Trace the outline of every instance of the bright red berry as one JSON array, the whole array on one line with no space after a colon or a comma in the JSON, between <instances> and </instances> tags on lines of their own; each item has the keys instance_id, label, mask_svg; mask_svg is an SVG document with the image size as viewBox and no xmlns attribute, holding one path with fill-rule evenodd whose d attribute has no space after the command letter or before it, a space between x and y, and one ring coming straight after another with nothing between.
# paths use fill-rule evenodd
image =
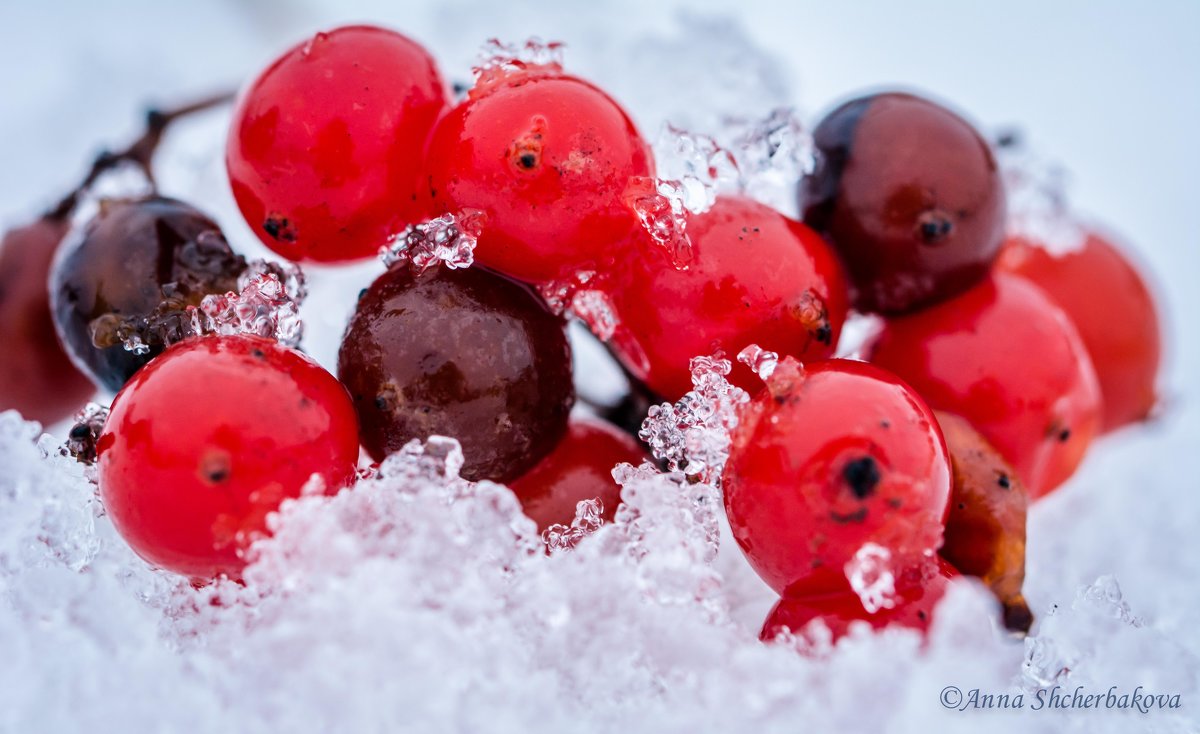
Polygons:
<instances>
[{"instance_id":1,"label":"bright red berry","mask_svg":"<svg viewBox=\"0 0 1200 734\"><path fill-rule=\"evenodd\" d=\"M572 419L566 434L552 452L526 473L508 484L522 504L525 514L536 522L541 531L554 524L570 525L575 517L577 502L596 499L602 503L604 522L612 522L620 501L620 488L611 475L612 470L619 462L639 465L648 458L636 441L627 434L601 421L588 419Z\"/></svg>"},{"instance_id":2,"label":"bright red berry","mask_svg":"<svg viewBox=\"0 0 1200 734\"><path fill-rule=\"evenodd\" d=\"M427 151L428 189L435 215L473 209L483 214L484 222L474 255L477 261L519 280L537 283L566 278L581 270L597 270L616 260L616 244L625 242L638 221L621 196L631 178L654 175L650 150L623 109L602 90L553 66L539 66L491 76L438 122Z\"/></svg>"},{"instance_id":3,"label":"bright red berry","mask_svg":"<svg viewBox=\"0 0 1200 734\"><path fill-rule=\"evenodd\" d=\"M339 381L308 358L269 339L242 335L198 337L176 344L137 373L116 398L97 445L100 490L104 505L116 528L138 554L151 563L197 580L239 576L248 544L267 532L266 519L285 499L298 497L315 474L329 495L350 484L360 450L353 404Z\"/></svg>"},{"instance_id":4,"label":"bright red berry","mask_svg":"<svg viewBox=\"0 0 1200 734\"><path fill-rule=\"evenodd\" d=\"M761 577L779 593L793 596L839 592L847 587L851 563L870 543L887 553L889 565L906 566L931 554L941 545L951 481L948 454L935 418L919 396L893 375L863 362L836 360L801 365L785 357L767 381L767 387L741 412L723 477L725 505L735 539Z\"/></svg>"},{"instance_id":5,"label":"bright red berry","mask_svg":"<svg viewBox=\"0 0 1200 734\"><path fill-rule=\"evenodd\" d=\"M1103 430L1108 431L1146 418L1157 403L1156 385L1161 356L1161 327L1150 290L1132 262L1111 242L1095 233L1088 233L1081 247L1061 252L1052 252L1041 244L1020 238L1009 239L997 265L1036 283L1069 316L1079 333L1094 365L1103 397Z\"/></svg>"},{"instance_id":6,"label":"bright red berry","mask_svg":"<svg viewBox=\"0 0 1200 734\"><path fill-rule=\"evenodd\" d=\"M648 245L613 275L609 291L619 324L611 343L630 372L667 400L676 400L692 388L688 362L696 356L713 354L718 348L732 356L751 344L803 360L827 358L833 353L847 312L847 288L842 269L826 243L808 227L748 198L721 196L710 211L691 217L687 226L694 250L687 270L676 270L663 250ZM751 392L761 387L761 380L742 364L735 365L730 380Z\"/></svg>"},{"instance_id":7,"label":"bright red berry","mask_svg":"<svg viewBox=\"0 0 1200 734\"><path fill-rule=\"evenodd\" d=\"M998 273L966 293L921 312L889 320L868 351L869 359L905 379L936 409L954 413L968 420L1016 469L1034 498L1044 495L1066 480L1075 470L1100 424L1101 398L1094 370L1079 336L1069 319L1041 290L1020 278Z\"/></svg>"},{"instance_id":8,"label":"bright red berry","mask_svg":"<svg viewBox=\"0 0 1200 734\"><path fill-rule=\"evenodd\" d=\"M815 620L822 621L835 641L846 635L855 622L865 622L875 629L880 630L894 625L926 632L932 621L934 609L943 596L950 580L958 575L950 565L943 561L930 560L905 570L896 575L894 592L888 600L894 606L881 608L871 613L865 608L860 597L849 589L821 595L779 599L768 615L760 633L760 639L766 641L773 640L786 630L795 635L804 635Z\"/></svg>"},{"instance_id":9,"label":"bright red berry","mask_svg":"<svg viewBox=\"0 0 1200 734\"><path fill-rule=\"evenodd\" d=\"M418 196L423 147L437 117L446 107L446 91L433 59L422 46L394 31L368 26L348 26L315 35L278 58L244 91L234 115L227 145L226 160L233 191L246 220L268 247L292 260L341 261L371 256L393 235L426 217Z\"/></svg>"},{"instance_id":10,"label":"bright red berry","mask_svg":"<svg viewBox=\"0 0 1200 734\"><path fill-rule=\"evenodd\" d=\"M95 390L90 380L75 367L58 340L51 312L47 283L50 267L59 244L67 230L66 223L44 218L31 224L8 231L0 242L0 344L4 345L5 356L0 363L0 410L16 409L25 417L48 425L71 416Z\"/></svg>"},{"instance_id":11,"label":"bright red berry","mask_svg":"<svg viewBox=\"0 0 1200 734\"><path fill-rule=\"evenodd\" d=\"M885 93L856 98L833 111L814 130L814 142L820 155L815 172L804 180L802 199L805 223L828 235L846 263L855 289L858 309L893 313L910 310L962 292L984 277L1000 249L1005 227L1005 196L1000 171L987 142L967 121L938 104L909 94Z\"/></svg>"}]
</instances>

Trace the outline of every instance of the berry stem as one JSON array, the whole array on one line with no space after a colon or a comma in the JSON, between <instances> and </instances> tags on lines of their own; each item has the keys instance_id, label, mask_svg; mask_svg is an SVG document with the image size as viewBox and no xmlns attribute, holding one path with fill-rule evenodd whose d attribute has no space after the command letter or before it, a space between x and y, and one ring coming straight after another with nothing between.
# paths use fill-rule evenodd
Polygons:
<instances>
[{"instance_id":1,"label":"berry stem","mask_svg":"<svg viewBox=\"0 0 1200 734\"><path fill-rule=\"evenodd\" d=\"M170 109L149 108L146 113L144 130L140 137L123 150L115 152L103 151L94 160L87 174L76 188L70 192L53 208L45 214L45 218L54 221L63 221L72 214L81 196L104 174L122 163L132 163L142 170L152 187L156 187L152 169L152 159L168 127L176 120L233 101L234 92L223 92Z\"/></svg>"}]
</instances>

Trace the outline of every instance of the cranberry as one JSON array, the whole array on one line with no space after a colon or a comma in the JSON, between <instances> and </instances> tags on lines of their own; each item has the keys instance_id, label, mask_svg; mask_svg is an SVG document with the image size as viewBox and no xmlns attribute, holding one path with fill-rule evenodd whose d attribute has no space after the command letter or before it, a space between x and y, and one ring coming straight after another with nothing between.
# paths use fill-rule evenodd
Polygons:
<instances>
[{"instance_id":1,"label":"cranberry","mask_svg":"<svg viewBox=\"0 0 1200 734\"><path fill-rule=\"evenodd\" d=\"M946 591L949 580L956 576L954 569L944 562L926 561L896 574L895 593L888 599L893 606L880 608L872 613L865 608L860 597L849 589L814 596L788 597L781 598L769 613L760 633L760 639L767 641L775 639L785 631L803 636L811 623L819 619L830 632L833 642L844 637L855 623L864 622L877 631L894 625L926 632L932 621L934 609Z\"/></svg>"},{"instance_id":2,"label":"cranberry","mask_svg":"<svg viewBox=\"0 0 1200 734\"><path fill-rule=\"evenodd\" d=\"M625 242L638 221L621 196L630 179L654 175L650 150L623 109L599 88L550 66L536 66L491 76L438 122L427 150L428 188L435 214L480 211L486 219L475 252L476 261L523 281L537 283L571 277L576 271L601 269L618 259L617 243Z\"/></svg>"},{"instance_id":3,"label":"cranberry","mask_svg":"<svg viewBox=\"0 0 1200 734\"><path fill-rule=\"evenodd\" d=\"M856 306L863 310L895 313L925 306L965 290L984 277L1000 248L1005 226L1005 194L998 165L986 141L968 122L942 106L910 94L882 93L853 99L828 114L813 133L819 155L816 171L804 180L802 198L805 223L828 235L846 263L856 294Z\"/></svg>"},{"instance_id":4,"label":"cranberry","mask_svg":"<svg viewBox=\"0 0 1200 734\"><path fill-rule=\"evenodd\" d=\"M99 488L104 505L118 531L139 555L153 564L202 582L224 574L237 579L245 562L244 552L251 541L267 533L266 519L285 499L297 497L315 476L328 494L351 483L359 450L354 411L346 392L334 377L300 353L258 336L202 336L176 344L136 374L118 395L97 443Z\"/></svg>"},{"instance_id":5,"label":"cranberry","mask_svg":"<svg viewBox=\"0 0 1200 734\"><path fill-rule=\"evenodd\" d=\"M0 343L4 344L5 355L0 367L0 411L16 408L24 417L49 425L72 415L94 391L91 381L75 367L61 346L56 335L46 284L54 254L67 229L65 223L51 218L42 218L28 225L8 231L0 242Z\"/></svg>"},{"instance_id":6,"label":"cranberry","mask_svg":"<svg viewBox=\"0 0 1200 734\"><path fill-rule=\"evenodd\" d=\"M763 348L803 360L828 358L833 352L846 314L846 285L840 266L825 242L810 229L764 205L742 197L720 197L711 211L692 217L687 226L693 245L693 259L686 270L676 270L664 250L649 245L612 277L609 292L620 324L611 345L632 374L666 399L675 400L692 388L688 363L692 357L712 354L719 348L732 355L754 342ZM762 382L746 366L736 365L730 380L746 390L758 390Z\"/></svg>"},{"instance_id":7,"label":"cranberry","mask_svg":"<svg viewBox=\"0 0 1200 734\"><path fill-rule=\"evenodd\" d=\"M278 58L244 92L236 109L228 139L226 159L233 192L248 223L268 247L291 260L342 261L372 256L393 235L426 217L418 193L423 148L433 124L446 105L445 88L432 57L419 44L393 31L371 26L348 26L315 35Z\"/></svg>"},{"instance_id":8,"label":"cranberry","mask_svg":"<svg viewBox=\"0 0 1200 734\"><path fill-rule=\"evenodd\" d=\"M1094 370L1079 336L1069 319L1041 290L1020 278L998 273L964 294L922 312L889 320L867 352L871 361L896 373L916 389L932 407L965 417L1014 466L1033 498L1043 496L1067 479L1077 467L1100 424L1101 398Z\"/></svg>"},{"instance_id":9,"label":"cranberry","mask_svg":"<svg viewBox=\"0 0 1200 734\"><path fill-rule=\"evenodd\" d=\"M767 381L767 387L741 412L723 477L725 505L734 537L754 568L775 591L792 597L841 591L847 585L847 566L868 543L885 550L894 564L904 566L933 553L941 544L951 480L949 461L941 433L931 412L912 390L886 371L862 362L835 360L801 365L785 357Z\"/></svg>"},{"instance_id":10,"label":"cranberry","mask_svg":"<svg viewBox=\"0 0 1200 734\"><path fill-rule=\"evenodd\" d=\"M1025 547L1028 495L1023 484L1007 461L963 418L945 412L936 412L950 454L954 480L946 525L945 542L939 553L960 572L980 578L991 589L1003 606L1006 626L1013 631L1028 632L1033 620L1022 593L1025 570Z\"/></svg>"},{"instance_id":11,"label":"cranberry","mask_svg":"<svg viewBox=\"0 0 1200 734\"><path fill-rule=\"evenodd\" d=\"M998 263L1000 268L1026 278L1039 286L1071 319L1079 333L1095 368L1104 402L1102 430L1108 431L1147 418L1157 402L1156 382L1161 358L1161 326L1150 290L1132 262L1110 241L1095 232L1089 234L1080 248L1062 252L1053 252L1028 239L1013 238L1008 241Z\"/></svg>"},{"instance_id":12,"label":"cranberry","mask_svg":"<svg viewBox=\"0 0 1200 734\"><path fill-rule=\"evenodd\" d=\"M339 352L338 373L351 392L358 412L364 446L377 461L414 439L440 434L460 440L465 458L462 477L505 481L519 476L548 454L563 436L574 397L570 353L562 322L529 287L478 266L464 269L435 268L414 276L408 268L393 268L378 278L362 295Z\"/></svg>"},{"instance_id":13,"label":"cranberry","mask_svg":"<svg viewBox=\"0 0 1200 734\"><path fill-rule=\"evenodd\" d=\"M612 522L620 501L620 488L613 478L611 469L623 462L638 465L647 460L646 454L634 439L617 429L601 421L589 419L575 419L570 422L567 433L553 450L528 472L508 484L521 502L526 515L535 521L541 531L554 524L570 525L575 517L577 502L594 499L599 500L603 507L602 517L605 522Z\"/></svg>"},{"instance_id":14,"label":"cranberry","mask_svg":"<svg viewBox=\"0 0 1200 734\"><path fill-rule=\"evenodd\" d=\"M246 267L245 260L232 251L217 225L209 217L186 203L159 196L144 199L103 201L97 214L72 241L65 244L61 257L52 270L50 290L57 329L68 351L100 386L115 391L152 358L163 351L165 343L185 334L188 318L185 306L198 305L205 295L237 290L237 278ZM135 338L142 343L139 349L125 348Z\"/></svg>"}]
</instances>

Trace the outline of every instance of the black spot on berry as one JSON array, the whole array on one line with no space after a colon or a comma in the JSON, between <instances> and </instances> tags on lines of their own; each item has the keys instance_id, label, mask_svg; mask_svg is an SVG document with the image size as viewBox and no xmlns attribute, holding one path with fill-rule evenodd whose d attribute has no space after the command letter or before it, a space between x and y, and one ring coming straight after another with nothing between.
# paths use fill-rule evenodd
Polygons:
<instances>
[{"instance_id":1,"label":"black spot on berry","mask_svg":"<svg viewBox=\"0 0 1200 734\"><path fill-rule=\"evenodd\" d=\"M265 220L262 225L265 232L271 237L277 241L292 242L296 241L296 234L287 218L277 215L270 215Z\"/></svg>"},{"instance_id":2,"label":"black spot on berry","mask_svg":"<svg viewBox=\"0 0 1200 734\"><path fill-rule=\"evenodd\" d=\"M523 152L518 158L518 162L521 167L527 170L531 170L536 167L538 160L537 155L531 152Z\"/></svg>"},{"instance_id":3,"label":"black spot on berry","mask_svg":"<svg viewBox=\"0 0 1200 734\"><path fill-rule=\"evenodd\" d=\"M820 343L827 345L831 345L832 341L832 328L828 321L825 321L818 327L814 333L814 338Z\"/></svg>"},{"instance_id":4,"label":"black spot on berry","mask_svg":"<svg viewBox=\"0 0 1200 734\"><path fill-rule=\"evenodd\" d=\"M885 419L880 421L880 427L884 429L890 429L891 425L890 421Z\"/></svg>"},{"instance_id":5,"label":"black spot on berry","mask_svg":"<svg viewBox=\"0 0 1200 734\"><path fill-rule=\"evenodd\" d=\"M872 495L881 478L880 472L876 462L871 456L865 456L853 460L847 463L842 472L842 477L858 500L864 500Z\"/></svg>"},{"instance_id":6,"label":"black spot on berry","mask_svg":"<svg viewBox=\"0 0 1200 734\"><path fill-rule=\"evenodd\" d=\"M962 502L961 502L959 503L958 504L958 509L961 511L966 509L966 504Z\"/></svg>"},{"instance_id":7,"label":"black spot on berry","mask_svg":"<svg viewBox=\"0 0 1200 734\"><path fill-rule=\"evenodd\" d=\"M926 245L935 245L940 244L952 234L953 228L953 222L942 212L938 210L932 210L922 213L917 222L918 234Z\"/></svg>"},{"instance_id":8,"label":"black spot on berry","mask_svg":"<svg viewBox=\"0 0 1200 734\"><path fill-rule=\"evenodd\" d=\"M918 610L917 613L918 618L922 621L925 621L927 618L927 613L923 610Z\"/></svg>"},{"instance_id":9,"label":"black spot on berry","mask_svg":"<svg viewBox=\"0 0 1200 734\"><path fill-rule=\"evenodd\" d=\"M857 511L850 513L843 513L831 512L830 517L834 522L839 524L862 523L867 518L867 507L860 507Z\"/></svg>"},{"instance_id":10,"label":"black spot on berry","mask_svg":"<svg viewBox=\"0 0 1200 734\"><path fill-rule=\"evenodd\" d=\"M1000 473L997 479L997 483L1001 488L1006 489L1010 489L1011 485L1011 481L1007 474L1004 473Z\"/></svg>"},{"instance_id":11,"label":"black spot on berry","mask_svg":"<svg viewBox=\"0 0 1200 734\"><path fill-rule=\"evenodd\" d=\"M1071 435L1071 431L1067 428L1062 428L1059 432L1057 436L1057 440L1064 443L1068 441Z\"/></svg>"},{"instance_id":12,"label":"black spot on berry","mask_svg":"<svg viewBox=\"0 0 1200 734\"><path fill-rule=\"evenodd\" d=\"M254 348L251 353L253 357L259 360L264 360L266 355L260 348Z\"/></svg>"},{"instance_id":13,"label":"black spot on berry","mask_svg":"<svg viewBox=\"0 0 1200 734\"><path fill-rule=\"evenodd\" d=\"M382 411L387 409L387 403L386 399L382 396L377 396L374 401L375 406L377 409Z\"/></svg>"}]
</instances>

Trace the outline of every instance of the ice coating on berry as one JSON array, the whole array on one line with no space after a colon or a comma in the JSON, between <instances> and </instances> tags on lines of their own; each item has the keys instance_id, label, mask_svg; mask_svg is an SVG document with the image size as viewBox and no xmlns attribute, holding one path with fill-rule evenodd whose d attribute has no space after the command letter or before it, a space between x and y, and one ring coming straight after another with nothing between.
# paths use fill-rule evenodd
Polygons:
<instances>
[{"instance_id":1,"label":"ice coating on berry","mask_svg":"<svg viewBox=\"0 0 1200 734\"><path fill-rule=\"evenodd\" d=\"M74 423L68 431L66 440L62 447L62 453L70 456L80 463L89 466L94 464L97 456L96 445L110 411L108 407L90 401L74 416Z\"/></svg>"},{"instance_id":2,"label":"ice coating on berry","mask_svg":"<svg viewBox=\"0 0 1200 734\"><path fill-rule=\"evenodd\" d=\"M484 220L482 213L474 210L464 210L456 214L446 214L423 223L410 225L379 250L383 264L389 268L399 263L406 263L417 274L437 264L453 269L469 267L474 261L474 251Z\"/></svg>"},{"instance_id":3,"label":"ice coating on berry","mask_svg":"<svg viewBox=\"0 0 1200 734\"><path fill-rule=\"evenodd\" d=\"M604 503L598 499L588 499L578 502L575 516L570 525L554 524L545 529L542 533L542 537L550 552L556 552L573 549L581 540L597 530L603 525Z\"/></svg>"},{"instance_id":4,"label":"ice coating on berry","mask_svg":"<svg viewBox=\"0 0 1200 734\"><path fill-rule=\"evenodd\" d=\"M523 42L505 42L496 38L490 38L481 46L472 70L477 85L483 86L510 74L534 70L561 71L563 67L565 44L559 41L545 41L535 36L527 39Z\"/></svg>"},{"instance_id":5,"label":"ice coating on berry","mask_svg":"<svg viewBox=\"0 0 1200 734\"><path fill-rule=\"evenodd\" d=\"M686 189L680 182L646 177L636 177L631 180L624 194L624 201L636 215L650 242L666 253L670 263L676 270L687 270L693 256L693 245L687 229Z\"/></svg>"},{"instance_id":6,"label":"ice coating on berry","mask_svg":"<svg viewBox=\"0 0 1200 734\"><path fill-rule=\"evenodd\" d=\"M304 325L299 314L299 308L306 295L305 277L299 266L292 264L282 265L259 260L251 262L238 278L238 292L205 295L198 306L189 306L190 328L178 334L162 334L162 342L167 345L190 337L209 334L227 335L247 334L271 338L288 347L298 347L302 338Z\"/></svg>"},{"instance_id":7,"label":"ice coating on berry","mask_svg":"<svg viewBox=\"0 0 1200 734\"><path fill-rule=\"evenodd\" d=\"M730 432L738 425L737 407L750 399L745 391L729 383L727 377L733 365L721 354L709 357L695 357L690 364L693 388L676 402L652 406L639 432L640 438L646 442L654 456L665 463L671 471L678 471L689 477L710 483L717 482L729 454Z\"/></svg>"}]
</instances>

